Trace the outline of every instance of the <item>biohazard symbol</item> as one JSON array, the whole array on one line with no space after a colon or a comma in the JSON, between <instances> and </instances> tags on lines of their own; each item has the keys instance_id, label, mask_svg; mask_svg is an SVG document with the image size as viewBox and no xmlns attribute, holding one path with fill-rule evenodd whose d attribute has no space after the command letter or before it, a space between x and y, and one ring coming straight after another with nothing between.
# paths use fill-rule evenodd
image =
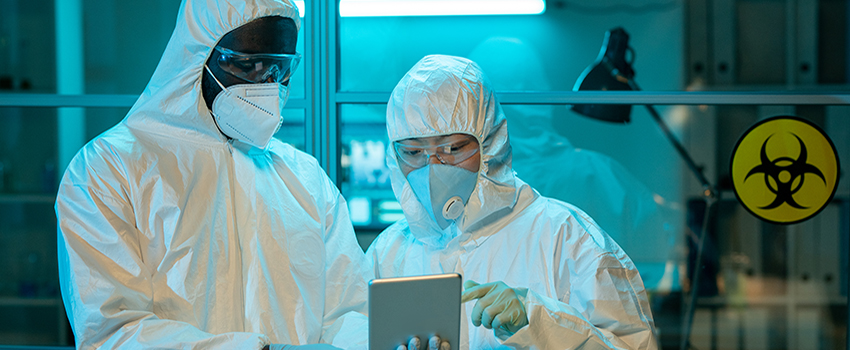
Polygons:
<instances>
[{"instance_id":1,"label":"biohazard symbol","mask_svg":"<svg viewBox=\"0 0 850 350\"><path fill-rule=\"evenodd\" d=\"M797 203L793 197L802 187L805 180L805 175L809 173L816 175L826 184L826 180L822 172L815 166L807 163L807 151L804 143L799 136L791 133L798 140L800 147L800 153L796 160L790 157L779 157L773 160L769 159L767 153L767 144L773 135L769 136L762 145L760 153L761 163L749 171L744 180L745 181L752 175L760 173L764 174L764 181L770 191L776 195L775 199L769 204L759 208L764 209L771 209L776 208L785 203L795 208L802 209L808 208Z\"/></svg>"},{"instance_id":2,"label":"biohazard symbol","mask_svg":"<svg viewBox=\"0 0 850 350\"><path fill-rule=\"evenodd\" d=\"M744 208L757 217L765 221L778 224L792 224L801 222L815 216L831 203L837 187L840 165L834 144L820 127L805 119L791 116L779 116L760 121L747 130L737 143L733 151L730 166L730 175L735 195Z\"/></svg>"}]
</instances>

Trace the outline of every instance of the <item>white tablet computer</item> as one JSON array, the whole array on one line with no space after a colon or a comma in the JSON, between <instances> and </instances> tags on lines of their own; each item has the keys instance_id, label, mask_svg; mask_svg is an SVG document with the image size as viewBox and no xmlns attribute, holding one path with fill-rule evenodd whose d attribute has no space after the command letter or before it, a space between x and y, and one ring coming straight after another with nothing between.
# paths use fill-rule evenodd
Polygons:
<instances>
[{"instance_id":1,"label":"white tablet computer","mask_svg":"<svg viewBox=\"0 0 850 350\"><path fill-rule=\"evenodd\" d=\"M411 337L415 335L421 339L422 349L427 349L428 339L435 334L448 341L456 349L459 343L460 323L461 277L458 273L379 279L372 280L369 284L369 350L395 350L399 344L406 344Z\"/></svg>"}]
</instances>

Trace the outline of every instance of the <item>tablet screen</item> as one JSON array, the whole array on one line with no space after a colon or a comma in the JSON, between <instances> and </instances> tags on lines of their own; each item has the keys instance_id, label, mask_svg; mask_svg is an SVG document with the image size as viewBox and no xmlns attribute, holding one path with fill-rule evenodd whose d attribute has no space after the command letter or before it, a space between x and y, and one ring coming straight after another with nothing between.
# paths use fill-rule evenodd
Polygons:
<instances>
[{"instance_id":1,"label":"tablet screen","mask_svg":"<svg viewBox=\"0 0 850 350\"><path fill-rule=\"evenodd\" d=\"M457 273L380 279L369 281L369 350L395 350L399 344L407 344L408 340L415 335L421 339L422 349L426 349L430 337L436 334L456 348L459 343L460 316L461 276Z\"/></svg>"}]
</instances>

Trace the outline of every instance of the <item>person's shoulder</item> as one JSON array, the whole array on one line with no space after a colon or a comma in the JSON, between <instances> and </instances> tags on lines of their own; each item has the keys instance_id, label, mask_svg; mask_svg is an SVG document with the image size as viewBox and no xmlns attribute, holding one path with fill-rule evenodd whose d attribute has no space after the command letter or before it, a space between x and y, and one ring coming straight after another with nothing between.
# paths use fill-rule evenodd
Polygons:
<instances>
[{"instance_id":1,"label":"person's shoulder","mask_svg":"<svg viewBox=\"0 0 850 350\"><path fill-rule=\"evenodd\" d=\"M127 128L125 124L121 123L118 123L90 140L83 148L99 149L103 147L108 147L120 151L128 151L139 146L137 135Z\"/></svg>"},{"instance_id":2,"label":"person's shoulder","mask_svg":"<svg viewBox=\"0 0 850 350\"><path fill-rule=\"evenodd\" d=\"M570 203L550 197L538 196L516 216L511 219L511 228L515 229L525 237L541 245L541 250L547 250L563 259L570 259L575 261L580 265L589 266L628 267L633 265L628 257L619 246L591 216L578 207Z\"/></svg>"},{"instance_id":3,"label":"person's shoulder","mask_svg":"<svg viewBox=\"0 0 850 350\"><path fill-rule=\"evenodd\" d=\"M102 133L83 145L74 157L68 167L90 167L100 165L123 163L122 159L126 158L138 150L141 146L132 133L122 124L118 124Z\"/></svg>"},{"instance_id":4,"label":"person's shoulder","mask_svg":"<svg viewBox=\"0 0 850 350\"><path fill-rule=\"evenodd\" d=\"M289 168L296 173L307 171L312 173L321 168L316 158L309 154L295 147L288 143L283 142L277 139L273 138L268 149L276 159L275 160Z\"/></svg>"},{"instance_id":5,"label":"person's shoulder","mask_svg":"<svg viewBox=\"0 0 850 350\"><path fill-rule=\"evenodd\" d=\"M275 171L279 174L281 180L287 184L286 189L291 192L300 194L304 198L311 198L318 203L324 203L335 206L343 201L339 190L316 159L311 155L277 139L273 139L267 150Z\"/></svg>"},{"instance_id":6,"label":"person's shoulder","mask_svg":"<svg viewBox=\"0 0 850 350\"><path fill-rule=\"evenodd\" d=\"M390 247L398 245L412 239L409 226L406 219L401 219L383 230L373 241L368 249L379 254L383 251Z\"/></svg>"},{"instance_id":7,"label":"person's shoulder","mask_svg":"<svg viewBox=\"0 0 850 350\"><path fill-rule=\"evenodd\" d=\"M544 212L553 217L563 218L569 220L573 220L590 223L594 226L598 226L594 220L584 211L575 205L555 198L540 196L533 204L536 208L531 209Z\"/></svg>"},{"instance_id":8,"label":"person's shoulder","mask_svg":"<svg viewBox=\"0 0 850 350\"><path fill-rule=\"evenodd\" d=\"M140 173L136 168L143 166L137 163L144 157L140 154L145 153L140 144L123 124L118 124L97 136L82 146L68 164L62 177L58 196L63 196L66 185L87 187L95 192L112 193L123 193L129 184L133 183L132 175Z\"/></svg>"},{"instance_id":9,"label":"person's shoulder","mask_svg":"<svg viewBox=\"0 0 850 350\"><path fill-rule=\"evenodd\" d=\"M383 230L371 243L366 252L367 258L374 269L375 277L379 278L396 277L405 275L404 261L410 256L410 250L416 243L410 234L410 228L405 219L401 219Z\"/></svg>"},{"instance_id":10,"label":"person's shoulder","mask_svg":"<svg viewBox=\"0 0 850 350\"><path fill-rule=\"evenodd\" d=\"M610 250L611 246L611 239L604 230L593 218L580 208L572 204L557 199L541 196L535 201L534 205L527 209L529 215L536 215L540 219L553 225L552 234L558 235L569 244L574 244L593 245L604 250Z\"/></svg>"},{"instance_id":11,"label":"person's shoulder","mask_svg":"<svg viewBox=\"0 0 850 350\"><path fill-rule=\"evenodd\" d=\"M401 240L406 240L412 237L409 224L405 218L399 220L392 224L381 232L376 239L377 240L379 239L384 241Z\"/></svg>"},{"instance_id":12,"label":"person's shoulder","mask_svg":"<svg viewBox=\"0 0 850 350\"><path fill-rule=\"evenodd\" d=\"M274 153L281 157L284 157L288 159L296 157L304 156L304 155L312 157L308 154L300 150L288 143L282 141L276 138L272 138L269 145L269 151Z\"/></svg>"}]
</instances>

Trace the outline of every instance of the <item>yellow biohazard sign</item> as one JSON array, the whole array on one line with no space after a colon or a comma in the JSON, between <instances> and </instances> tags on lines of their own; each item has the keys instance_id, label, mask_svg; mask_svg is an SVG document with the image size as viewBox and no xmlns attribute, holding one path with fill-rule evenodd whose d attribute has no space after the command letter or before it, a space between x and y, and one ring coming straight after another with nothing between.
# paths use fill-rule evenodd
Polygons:
<instances>
[{"instance_id":1,"label":"yellow biohazard sign","mask_svg":"<svg viewBox=\"0 0 850 350\"><path fill-rule=\"evenodd\" d=\"M756 216L766 221L779 224L789 224L801 222L812 217L822 210L831 201L837 187L839 167L839 160L833 143L819 127L806 120L796 117L780 116L764 120L751 127L739 140L732 154L731 165L731 175L736 196L746 209Z\"/></svg>"}]
</instances>

